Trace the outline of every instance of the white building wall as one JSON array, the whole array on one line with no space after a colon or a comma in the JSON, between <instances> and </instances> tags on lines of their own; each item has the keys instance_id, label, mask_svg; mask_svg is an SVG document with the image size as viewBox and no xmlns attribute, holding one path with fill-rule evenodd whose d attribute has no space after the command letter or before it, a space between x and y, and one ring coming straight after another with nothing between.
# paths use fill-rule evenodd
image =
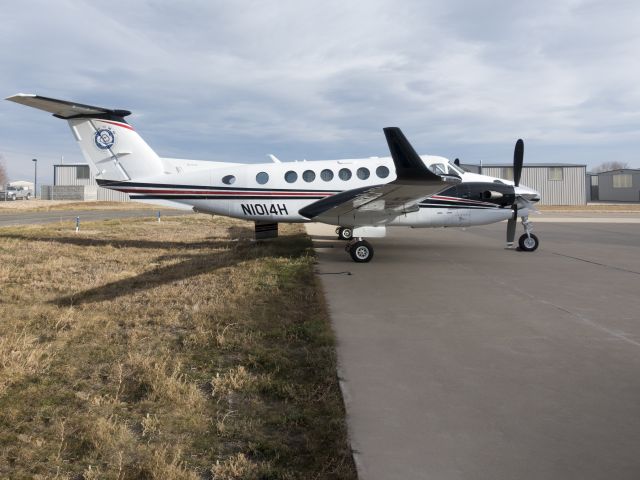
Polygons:
<instances>
[{"instance_id":1,"label":"white building wall","mask_svg":"<svg viewBox=\"0 0 640 480\"><path fill-rule=\"evenodd\" d=\"M102 201L125 202L130 201L129 196L123 193L103 188L98 186L93 173L87 164L66 164L62 165L54 165L54 186L91 186L96 188L85 189L85 201L95 200ZM83 168L83 173L89 168L89 178L78 178L79 167Z\"/></svg>"},{"instance_id":2,"label":"white building wall","mask_svg":"<svg viewBox=\"0 0 640 480\"><path fill-rule=\"evenodd\" d=\"M540 192L541 196L540 204L545 205L585 205L587 200L585 177L586 179L586 166L567 166L561 167L563 171L563 180L549 180L549 167L530 167L524 166L520 183L535 189ZM483 174L500 178L504 178L504 170L508 166L502 167L490 166L492 167L483 167L482 172Z\"/></svg>"}]
</instances>

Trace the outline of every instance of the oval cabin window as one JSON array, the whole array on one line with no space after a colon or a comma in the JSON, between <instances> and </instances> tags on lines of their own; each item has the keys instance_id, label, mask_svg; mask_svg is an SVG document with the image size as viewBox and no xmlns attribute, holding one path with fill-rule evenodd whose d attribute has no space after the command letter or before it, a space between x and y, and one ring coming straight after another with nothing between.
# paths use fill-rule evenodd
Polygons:
<instances>
[{"instance_id":1,"label":"oval cabin window","mask_svg":"<svg viewBox=\"0 0 640 480\"><path fill-rule=\"evenodd\" d=\"M344 169L340 169L338 175L340 179L344 181L348 181L352 176L352 174L350 170L346 168L342 168Z\"/></svg>"},{"instance_id":2,"label":"oval cabin window","mask_svg":"<svg viewBox=\"0 0 640 480\"><path fill-rule=\"evenodd\" d=\"M297 179L298 177L297 173L294 171L289 171L285 173L285 178L286 182L290 183L294 183Z\"/></svg>"},{"instance_id":3,"label":"oval cabin window","mask_svg":"<svg viewBox=\"0 0 640 480\"><path fill-rule=\"evenodd\" d=\"M389 173L389 169L385 166L378 166L376 170L376 175L380 178L384 178L388 177Z\"/></svg>"},{"instance_id":4,"label":"oval cabin window","mask_svg":"<svg viewBox=\"0 0 640 480\"><path fill-rule=\"evenodd\" d=\"M236 177L232 175L227 175L222 178L222 181L224 184L231 185L234 183L235 183Z\"/></svg>"},{"instance_id":5,"label":"oval cabin window","mask_svg":"<svg viewBox=\"0 0 640 480\"><path fill-rule=\"evenodd\" d=\"M269 179L269 175L265 172L259 172L256 176L256 180L258 184L263 185L267 183Z\"/></svg>"},{"instance_id":6,"label":"oval cabin window","mask_svg":"<svg viewBox=\"0 0 640 480\"><path fill-rule=\"evenodd\" d=\"M362 180L365 180L369 178L370 174L369 170L366 168L362 167L357 169L357 177Z\"/></svg>"},{"instance_id":7,"label":"oval cabin window","mask_svg":"<svg viewBox=\"0 0 640 480\"><path fill-rule=\"evenodd\" d=\"M332 171L328 169L324 169L321 173L321 177L323 181L330 181L333 179L334 175Z\"/></svg>"},{"instance_id":8,"label":"oval cabin window","mask_svg":"<svg viewBox=\"0 0 640 480\"><path fill-rule=\"evenodd\" d=\"M305 182L309 183L314 181L316 176L314 172L315 171L307 170L303 172L302 177Z\"/></svg>"}]
</instances>

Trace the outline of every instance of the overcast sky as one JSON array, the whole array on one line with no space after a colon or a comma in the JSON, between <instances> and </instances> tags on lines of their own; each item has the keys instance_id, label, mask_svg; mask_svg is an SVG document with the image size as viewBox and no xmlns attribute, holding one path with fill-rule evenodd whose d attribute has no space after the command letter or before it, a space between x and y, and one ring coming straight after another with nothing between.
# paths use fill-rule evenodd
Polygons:
<instances>
[{"instance_id":1,"label":"overcast sky","mask_svg":"<svg viewBox=\"0 0 640 480\"><path fill-rule=\"evenodd\" d=\"M430 0L212 1L156 1L4 0L0 12L0 94L4 97L21 92L134 111L128 120L161 156L255 162L272 152L283 160L344 158L389 155L381 128L399 125L419 152L461 158L463 162L511 162L514 141L521 136L525 141L525 162L570 162L594 166L604 161L619 160L640 168L640 1L518 0ZM33 158L39 158L39 182L52 182L52 163L84 161L65 122L42 112L4 101L0 102L0 150L12 180L33 178Z\"/></svg>"}]
</instances>

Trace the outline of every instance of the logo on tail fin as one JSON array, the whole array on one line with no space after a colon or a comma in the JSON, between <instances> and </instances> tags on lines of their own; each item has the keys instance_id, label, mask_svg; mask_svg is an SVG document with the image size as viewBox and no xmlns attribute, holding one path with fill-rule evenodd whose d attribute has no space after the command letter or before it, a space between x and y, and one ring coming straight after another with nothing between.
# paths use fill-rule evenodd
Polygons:
<instances>
[{"instance_id":1,"label":"logo on tail fin","mask_svg":"<svg viewBox=\"0 0 640 480\"><path fill-rule=\"evenodd\" d=\"M115 134L113 130L109 128L101 128L96 131L94 139L95 144L98 148L102 150L106 150L110 148L114 145L115 141Z\"/></svg>"}]
</instances>

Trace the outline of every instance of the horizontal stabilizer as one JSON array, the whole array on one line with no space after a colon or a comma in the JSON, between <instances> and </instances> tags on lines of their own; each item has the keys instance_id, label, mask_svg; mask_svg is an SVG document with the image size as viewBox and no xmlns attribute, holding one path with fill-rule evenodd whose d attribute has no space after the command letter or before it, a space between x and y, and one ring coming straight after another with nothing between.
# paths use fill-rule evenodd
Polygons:
<instances>
[{"instance_id":1,"label":"horizontal stabilizer","mask_svg":"<svg viewBox=\"0 0 640 480\"><path fill-rule=\"evenodd\" d=\"M51 113L56 117L65 119L89 117L117 117L122 118L132 113L126 110L110 109L61 100L30 94L20 93L5 99L11 101L38 109Z\"/></svg>"}]
</instances>

